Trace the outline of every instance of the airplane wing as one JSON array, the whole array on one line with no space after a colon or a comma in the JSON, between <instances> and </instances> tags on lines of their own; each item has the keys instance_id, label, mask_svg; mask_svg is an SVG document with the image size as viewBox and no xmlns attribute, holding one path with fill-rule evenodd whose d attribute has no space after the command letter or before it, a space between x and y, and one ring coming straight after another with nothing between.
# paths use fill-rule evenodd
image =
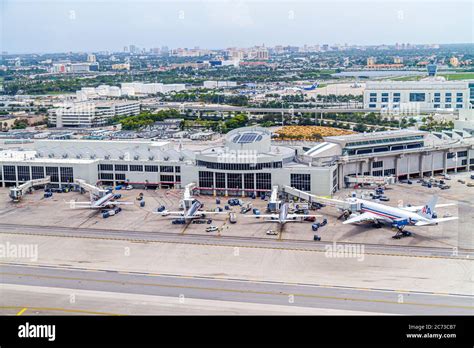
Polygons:
<instances>
[{"instance_id":1,"label":"airplane wing","mask_svg":"<svg viewBox=\"0 0 474 348\"><path fill-rule=\"evenodd\" d=\"M155 210L154 214L157 214L162 216L169 217L171 215L173 215L175 217L177 215L179 215L179 217L183 217L184 215L185 214L181 211L168 211L156 212Z\"/></svg>"},{"instance_id":2,"label":"airplane wing","mask_svg":"<svg viewBox=\"0 0 474 348\"><path fill-rule=\"evenodd\" d=\"M363 222L375 222L379 220L388 220L386 219L384 218L375 214L368 212L367 212L351 218L350 218L342 223L347 224ZM389 220L389 221L393 221L391 220Z\"/></svg>"},{"instance_id":3,"label":"airplane wing","mask_svg":"<svg viewBox=\"0 0 474 348\"><path fill-rule=\"evenodd\" d=\"M415 226L421 226L437 224L441 222L451 221L454 220L458 219L458 217L448 217L444 218L441 218L433 219L426 221L419 221L415 223Z\"/></svg>"},{"instance_id":4,"label":"airplane wing","mask_svg":"<svg viewBox=\"0 0 474 348\"><path fill-rule=\"evenodd\" d=\"M314 217L322 217L322 215L318 215L308 214L307 215L303 214L288 214L287 217L288 219L297 218Z\"/></svg>"},{"instance_id":5,"label":"airplane wing","mask_svg":"<svg viewBox=\"0 0 474 348\"><path fill-rule=\"evenodd\" d=\"M264 218L279 219L279 215L275 214L268 214L258 215L252 214L254 215L243 215L244 217L251 218Z\"/></svg>"},{"instance_id":6,"label":"airplane wing","mask_svg":"<svg viewBox=\"0 0 474 348\"><path fill-rule=\"evenodd\" d=\"M423 209L424 206L408 206L406 207L398 207L401 209L411 212L417 212ZM446 204L438 204L434 207L437 208L441 208L449 206L453 206L457 204L455 203L448 203Z\"/></svg>"},{"instance_id":7,"label":"airplane wing","mask_svg":"<svg viewBox=\"0 0 474 348\"><path fill-rule=\"evenodd\" d=\"M104 206L115 205L134 205L134 203L133 202L119 201L112 201L105 203Z\"/></svg>"}]
</instances>

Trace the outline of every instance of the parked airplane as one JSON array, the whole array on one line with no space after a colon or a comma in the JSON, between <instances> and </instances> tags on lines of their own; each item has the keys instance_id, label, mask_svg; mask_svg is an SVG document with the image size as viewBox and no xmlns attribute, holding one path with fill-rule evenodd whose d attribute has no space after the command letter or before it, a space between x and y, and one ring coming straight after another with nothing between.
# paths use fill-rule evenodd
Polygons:
<instances>
[{"instance_id":1,"label":"parked airplane","mask_svg":"<svg viewBox=\"0 0 474 348\"><path fill-rule=\"evenodd\" d=\"M397 207L393 207L370 201L357 198L351 198L347 201L352 206L358 207L356 211L351 213L359 213L350 215L349 217L343 224L359 223L364 222L372 222L377 224L384 223L389 223L393 227L398 229L399 233L403 233L403 228L408 225L411 226L423 226L436 225L441 222L456 220L459 217L451 217L437 218L434 209L449 206L455 204L444 204L436 205L438 197L434 195L429 202L425 206Z\"/></svg>"},{"instance_id":2,"label":"parked airplane","mask_svg":"<svg viewBox=\"0 0 474 348\"><path fill-rule=\"evenodd\" d=\"M343 214L347 219L342 223L345 224L371 222L381 226L381 223L387 223L398 230L397 234L410 235L402 230L407 226L425 226L436 225L439 223L458 219L458 217L448 217L438 218L433 209L456 205L455 203L443 204L436 204L437 200L437 196L433 196L431 200L425 205L421 206L409 206L393 207L383 204L354 197L346 200L342 200L317 196L291 187L285 186L285 191L290 192L296 196L307 200L311 202L319 201L346 213Z\"/></svg>"},{"instance_id":3,"label":"parked airplane","mask_svg":"<svg viewBox=\"0 0 474 348\"><path fill-rule=\"evenodd\" d=\"M227 214L226 212L202 211L198 210L203 206L198 200L194 200L191 206L187 210L181 211L168 211L156 212L154 213L169 218L176 218L180 219L181 218L186 220L186 222L193 219L204 218L209 214Z\"/></svg>"},{"instance_id":4,"label":"parked airplane","mask_svg":"<svg viewBox=\"0 0 474 348\"><path fill-rule=\"evenodd\" d=\"M71 209L100 209L109 208L113 206L120 205L133 205L133 202L129 202L119 201L116 200L116 195L112 193L108 193L103 196L95 200L91 199L91 202L79 201L70 200L69 202Z\"/></svg>"},{"instance_id":5,"label":"parked airplane","mask_svg":"<svg viewBox=\"0 0 474 348\"><path fill-rule=\"evenodd\" d=\"M289 207L288 203L284 203L281 207L281 208L278 214L274 213L275 214L270 214L250 215L246 217L261 218L269 218L271 222L272 221L280 223L282 225L286 223L287 222L293 222L297 221L298 218L315 217L321 217L321 215L301 214L299 214L289 213Z\"/></svg>"},{"instance_id":6,"label":"parked airplane","mask_svg":"<svg viewBox=\"0 0 474 348\"><path fill-rule=\"evenodd\" d=\"M314 82L314 83L310 85L306 85L300 86L290 87L286 88L286 90L301 91L312 91L316 89L319 85L319 83L318 82Z\"/></svg>"}]
</instances>

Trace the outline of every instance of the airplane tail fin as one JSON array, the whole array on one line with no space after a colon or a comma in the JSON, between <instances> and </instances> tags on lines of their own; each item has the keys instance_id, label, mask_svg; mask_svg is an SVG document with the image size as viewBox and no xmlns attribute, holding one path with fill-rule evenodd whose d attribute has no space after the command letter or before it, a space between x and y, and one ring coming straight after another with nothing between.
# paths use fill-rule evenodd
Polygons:
<instances>
[{"instance_id":1,"label":"airplane tail fin","mask_svg":"<svg viewBox=\"0 0 474 348\"><path fill-rule=\"evenodd\" d=\"M428 219L432 219L433 217L434 211L438 198L435 194L430 200L422 209L419 214L420 215Z\"/></svg>"}]
</instances>

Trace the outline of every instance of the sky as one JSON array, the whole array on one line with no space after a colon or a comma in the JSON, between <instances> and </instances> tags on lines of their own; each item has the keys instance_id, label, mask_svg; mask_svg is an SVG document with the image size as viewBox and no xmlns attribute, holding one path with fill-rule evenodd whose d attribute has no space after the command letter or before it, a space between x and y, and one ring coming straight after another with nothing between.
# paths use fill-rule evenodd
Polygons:
<instances>
[{"instance_id":1,"label":"sky","mask_svg":"<svg viewBox=\"0 0 474 348\"><path fill-rule=\"evenodd\" d=\"M472 43L474 35L473 19L474 15L474 2L467 0L331 0L187 0L96 0L0 0L0 50L12 53L25 53L119 51L131 44L147 48L166 46L172 48L197 46L203 48L249 47L256 45L304 45L345 43L362 45L408 43Z\"/></svg>"}]
</instances>

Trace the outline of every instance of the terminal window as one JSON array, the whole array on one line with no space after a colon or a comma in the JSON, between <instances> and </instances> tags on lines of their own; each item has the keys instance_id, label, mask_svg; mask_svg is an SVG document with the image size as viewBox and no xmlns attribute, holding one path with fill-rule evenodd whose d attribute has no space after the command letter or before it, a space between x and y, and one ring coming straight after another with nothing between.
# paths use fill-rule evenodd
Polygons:
<instances>
[{"instance_id":1,"label":"terminal window","mask_svg":"<svg viewBox=\"0 0 474 348\"><path fill-rule=\"evenodd\" d=\"M216 188L225 188L226 186L225 173L216 173Z\"/></svg>"},{"instance_id":2,"label":"terminal window","mask_svg":"<svg viewBox=\"0 0 474 348\"><path fill-rule=\"evenodd\" d=\"M174 181L174 175L161 175L160 177L160 181L163 183L173 183Z\"/></svg>"},{"instance_id":3,"label":"terminal window","mask_svg":"<svg viewBox=\"0 0 474 348\"><path fill-rule=\"evenodd\" d=\"M260 190L271 190L271 173L256 173L256 181L257 189Z\"/></svg>"},{"instance_id":4,"label":"terminal window","mask_svg":"<svg viewBox=\"0 0 474 348\"><path fill-rule=\"evenodd\" d=\"M205 171L199 171L199 187L206 188L213 188L214 184L213 179L213 172Z\"/></svg>"},{"instance_id":5,"label":"terminal window","mask_svg":"<svg viewBox=\"0 0 474 348\"><path fill-rule=\"evenodd\" d=\"M18 181L28 181L31 179L30 176L29 166L19 166L17 167L18 171Z\"/></svg>"},{"instance_id":6,"label":"terminal window","mask_svg":"<svg viewBox=\"0 0 474 348\"><path fill-rule=\"evenodd\" d=\"M174 172L174 167L172 166L160 166L160 172L166 172L170 173Z\"/></svg>"},{"instance_id":7,"label":"terminal window","mask_svg":"<svg viewBox=\"0 0 474 348\"><path fill-rule=\"evenodd\" d=\"M44 167L38 166L32 166L31 169L32 175L32 179L40 179L45 177L44 171Z\"/></svg>"},{"instance_id":8,"label":"terminal window","mask_svg":"<svg viewBox=\"0 0 474 348\"><path fill-rule=\"evenodd\" d=\"M71 167L62 167L60 168L61 182L65 183L69 182L73 182L74 178L73 177L73 168Z\"/></svg>"},{"instance_id":9,"label":"terminal window","mask_svg":"<svg viewBox=\"0 0 474 348\"><path fill-rule=\"evenodd\" d=\"M103 171L113 171L113 165L111 164L100 164L100 170Z\"/></svg>"},{"instance_id":10,"label":"terminal window","mask_svg":"<svg viewBox=\"0 0 474 348\"><path fill-rule=\"evenodd\" d=\"M238 189L242 188L242 174L228 173L227 176L227 184L228 188L235 189L240 188Z\"/></svg>"},{"instance_id":11,"label":"terminal window","mask_svg":"<svg viewBox=\"0 0 474 348\"><path fill-rule=\"evenodd\" d=\"M130 171L141 172L143 171L143 165L130 165Z\"/></svg>"},{"instance_id":12,"label":"terminal window","mask_svg":"<svg viewBox=\"0 0 474 348\"><path fill-rule=\"evenodd\" d=\"M383 161L377 161L372 163L372 168L379 168L383 167Z\"/></svg>"},{"instance_id":13,"label":"terminal window","mask_svg":"<svg viewBox=\"0 0 474 348\"><path fill-rule=\"evenodd\" d=\"M51 177L50 178L51 182L59 182L59 172L58 167L46 167L46 175Z\"/></svg>"},{"instance_id":14,"label":"terminal window","mask_svg":"<svg viewBox=\"0 0 474 348\"><path fill-rule=\"evenodd\" d=\"M409 101L412 102L421 102L425 101L425 93L410 93L409 96Z\"/></svg>"},{"instance_id":15,"label":"terminal window","mask_svg":"<svg viewBox=\"0 0 474 348\"><path fill-rule=\"evenodd\" d=\"M291 186L297 189L304 191L311 191L311 178L310 174L291 174L290 178Z\"/></svg>"},{"instance_id":16,"label":"terminal window","mask_svg":"<svg viewBox=\"0 0 474 348\"><path fill-rule=\"evenodd\" d=\"M119 173L115 174L115 180L118 181L125 181L126 179L126 175L123 173Z\"/></svg>"},{"instance_id":17,"label":"terminal window","mask_svg":"<svg viewBox=\"0 0 474 348\"><path fill-rule=\"evenodd\" d=\"M158 166L154 165L145 165L145 172L158 172Z\"/></svg>"},{"instance_id":18,"label":"terminal window","mask_svg":"<svg viewBox=\"0 0 474 348\"><path fill-rule=\"evenodd\" d=\"M100 173L99 177L101 181L102 180L113 180L113 173Z\"/></svg>"},{"instance_id":19,"label":"terminal window","mask_svg":"<svg viewBox=\"0 0 474 348\"><path fill-rule=\"evenodd\" d=\"M115 165L115 171L128 171L128 165Z\"/></svg>"},{"instance_id":20,"label":"terminal window","mask_svg":"<svg viewBox=\"0 0 474 348\"><path fill-rule=\"evenodd\" d=\"M244 174L244 189L254 189L254 174L252 173L248 173Z\"/></svg>"}]
</instances>

